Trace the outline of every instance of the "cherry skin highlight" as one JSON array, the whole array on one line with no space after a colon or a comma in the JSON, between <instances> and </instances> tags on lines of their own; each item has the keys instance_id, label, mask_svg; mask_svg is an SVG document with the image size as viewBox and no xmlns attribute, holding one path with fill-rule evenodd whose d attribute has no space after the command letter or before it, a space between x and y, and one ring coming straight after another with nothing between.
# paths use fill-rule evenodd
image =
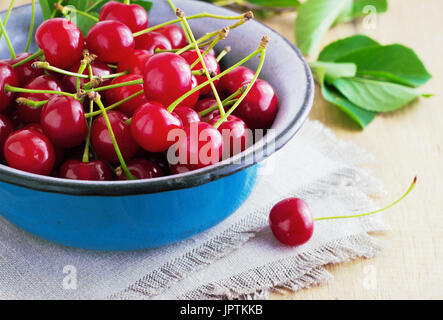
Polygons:
<instances>
[{"instance_id":1,"label":"cherry skin highlight","mask_svg":"<svg viewBox=\"0 0 443 320\"><path fill-rule=\"evenodd\" d=\"M36 78L30 82L25 86L25 89L41 90L58 91L63 91L62 84L57 80L50 76L44 75ZM39 123L42 108L34 108L29 106L17 104L17 108L21 119L27 123ZM44 93L20 93L19 96L30 100L37 101L41 101L48 100L55 95Z\"/></svg>"},{"instance_id":2,"label":"cherry skin highlight","mask_svg":"<svg viewBox=\"0 0 443 320\"><path fill-rule=\"evenodd\" d=\"M117 63L124 60L133 52L135 45L134 38L131 31L127 26L120 22L107 20L99 22L92 27L89 31L86 39L87 47L91 52L97 55L100 60L106 63Z\"/></svg>"},{"instance_id":3,"label":"cherry skin highlight","mask_svg":"<svg viewBox=\"0 0 443 320\"><path fill-rule=\"evenodd\" d=\"M43 69L37 69L32 67L32 64L37 61L37 59L34 59L22 65L15 68L14 69L18 79L19 85L22 87L35 78L39 76L44 75ZM8 64L12 66L17 63L29 57L32 53L19 53L15 59L5 60Z\"/></svg>"},{"instance_id":4,"label":"cherry skin highlight","mask_svg":"<svg viewBox=\"0 0 443 320\"><path fill-rule=\"evenodd\" d=\"M68 160L63 164L59 170L58 176L61 178L75 180L102 181L108 181L113 180L113 174L109 166L104 162L100 160L94 160L87 163L76 160Z\"/></svg>"},{"instance_id":5,"label":"cherry skin highlight","mask_svg":"<svg viewBox=\"0 0 443 320\"><path fill-rule=\"evenodd\" d=\"M178 55L173 53L159 53L150 58L146 63L144 75L144 85L145 95L148 101L157 101L166 107L187 92L192 89L192 75L190 67L186 60Z\"/></svg>"},{"instance_id":6,"label":"cherry skin highlight","mask_svg":"<svg viewBox=\"0 0 443 320\"><path fill-rule=\"evenodd\" d=\"M196 123L191 123L184 127L184 131L186 135L185 139L179 139L176 145L176 155L178 159L178 164L185 165L189 167L200 168L208 166L219 162L223 151L223 139L219 131L209 124L202 122L194 122Z\"/></svg>"},{"instance_id":7,"label":"cherry skin highlight","mask_svg":"<svg viewBox=\"0 0 443 320\"><path fill-rule=\"evenodd\" d=\"M82 58L82 52L84 48L84 39L82 33L76 25L68 20L63 18L54 18L45 21L38 27L35 38L39 48L43 50L47 62L48 62L53 66L64 69L68 69L75 63Z\"/></svg>"},{"instance_id":8,"label":"cherry skin highlight","mask_svg":"<svg viewBox=\"0 0 443 320\"><path fill-rule=\"evenodd\" d=\"M71 97L59 96L53 96L43 107L40 122L46 135L53 143L56 146L64 148L71 148L80 145L86 138L88 130L83 107L79 101Z\"/></svg>"},{"instance_id":9,"label":"cherry skin highlight","mask_svg":"<svg viewBox=\"0 0 443 320\"><path fill-rule=\"evenodd\" d=\"M12 133L14 129L13 125L9 119L4 115L0 113L0 160L3 159L3 148L6 140L8 136Z\"/></svg>"},{"instance_id":10,"label":"cherry skin highlight","mask_svg":"<svg viewBox=\"0 0 443 320\"><path fill-rule=\"evenodd\" d=\"M131 129L133 137L144 150L151 152L162 152L167 150L175 141L168 141L168 136L172 129L182 129L182 122L178 117L167 110L160 104L156 102L149 102L140 106L135 112L131 122Z\"/></svg>"},{"instance_id":11,"label":"cherry skin highlight","mask_svg":"<svg viewBox=\"0 0 443 320\"><path fill-rule=\"evenodd\" d=\"M143 90L143 84L137 84L128 86L111 89L106 91L105 96L108 104L113 104L118 102L138 92ZM146 97L142 94L124 103L117 107L118 111L122 112L129 117L132 116L136 109L141 105L147 102ZM111 83L111 85L116 84L142 79L142 75L129 74L131 75L125 75L114 79Z\"/></svg>"},{"instance_id":12,"label":"cherry skin highlight","mask_svg":"<svg viewBox=\"0 0 443 320\"><path fill-rule=\"evenodd\" d=\"M224 150L223 159L226 159L235 155L245 150L249 145L250 137L248 129L244 121L236 116L231 115L217 128L223 137L223 142ZM217 115L207 122L213 126L221 119L221 115Z\"/></svg>"},{"instance_id":13,"label":"cherry skin highlight","mask_svg":"<svg viewBox=\"0 0 443 320\"><path fill-rule=\"evenodd\" d=\"M257 80L243 101L234 112L234 114L242 119L250 129L269 129L274 121L278 110L278 104L279 104L277 96L274 90L270 84L263 80Z\"/></svg>"},{"instance_id":14,"label":"cherry skin highlight","mask_svg":"<svg viewBox=\"0 0 443 320\"><path fill-rule=\"evenodd\" d=\"M224 95L228 96L234 93L245 83L249 83L253 78L255 74L253 71L248 68L243 66L239 66L233 70L228 73L220 79L219 85L218 87Z\"/></svg>"},{"instance_id":15,"label":"cherry skin highlight","mask_svg":"<svg viewBox=\"0 0 443 320\"><path fill-rule=\"evenodd\" d=\"M19 170L42 175L49 175L53 169L55 160L55 155L53 147L49 139L43 134L34 130L23 129L10 134L5 142L3 152L8 166Z\"/></svg>"},{"instance_id":16,"label":"cherry skin highlight","mask_svg":"<svg viewBox=\"0 0 443 320\"><path fill-rule=\"evenodd\" d=\"M172 49L177 49L185 47L188 43L185 35L183 31L179 26L175 25L168 25L156 30L156 32L160 33L166 37L170 42Z\"/></svg>"},{"instance_id":17,"label":"cherry skin highlight","mask_svg":"<svg viewBox=\"0 0 443 320\"><path fill-rule=\"evenodd\" d=\"M107 112L108 117L118 145L122 155L125 160L128 160L135 155L139 147L132 136L130 127L126 122L129 118L119 111L112 110ZM91 141L94 151L97 153L98 157L113 164L120 163L116 153L103 115L99 115L93 122L91 133Z\"/></svg>"},{"instance_id":18,"label":"cherry skin highlight","mask_svg":"<svg viewBox=\"0 0 443 320\"><path fill-rule=\"evenodd\" d=\"M166 37L160 33L154 31L146 34L141 35L135 38L135 48L139 50L145 50L154 55L156 49L167 50L171 50L172 48L170 41Z\"/></svg>"},{"instance_id":19,"label":"cherry skin highlight","mask_svg":"<svg viewBox=\"0 0 443 320\"><path fill-rule=\"evenodd\" d=\"M203 58L204 61L207 68L210 73L214 73L216 75L220 74L220 67L215 57L208 53ZM198 54L196 50L193 50L185 52L180 55L191 65L199 58ZM208 85L200 89L200 94L203 95L210 93L212 89L210 85ZM207 81L208 79L206 75L196 76L199 85ZM198 62L195 67L192 68L192 70L199 70L203 68L201 62ZM219 81L219 79L213 82L216 87ZM205 51L200 49L201 53Z\"/></svg>"},{"instance_id":20,"label":"cherry skin highlight","mask_svg":"<svg viewBox=\"0 0 443 320\"><path fill-rule=\"evenodd\" d=\"M134 74L143 75L145 66L149 58L153 56L154 55L146 50L134 50L134 52L126 59L122 61L118 64L117 73L118 71L118 73L130 70L129 71L130 74Z\"/></svg>"},{"instance_id":21,"label":"cherry skin highlight","mask_svg":"<svg viewBox=\"0 0 443 320\"><path fill-rule=\"evenodd\" d=\"M163 176L161 168L155 163L151 161L144 159L131 159L127 164L128 169L134 177L138 180L145 179L149 179ZM125 172L123 172L118 178L118 180L127 180Z\"/></svg>"},{"instance_id":22,"label":"cherry skin highlight","mask_svg":"<svg viewBox=\"0 0 443 320\"><path fill-rule=\"evenodd\" d=\"M7 108L15 96L15 93L11 92L5 92L5 85L15 86L19 86L19 80L13 68L9 64L4 62L0 62L0 112Z\"/></svg>"},{"instance_id":23,"label":"cherry skin highlight","mask_svg":"<svg viewBox=\"0 0 443 320\"><path fill-rule=\"evenodd\" d=\"M113 20L118 21L128 26L130 30L134 33L148 28L148 14L144 8L139 5L135 4L125 4L115 1L110 1L105 4L100 11L99 18L100 21L109 20Z\"/></svg>"},{"instance_id":24,"label":"cherry skin highlight","mask_svg":"<svg viewBox=\"0 0 443 320\"><path fill-rule=\"evenodd\" d=\"M92 71L93 75L101 77L108 76L112 74L112 70L104 63L96 59L91 63ZM62 81L63 86L66 92L73 93L77 93L77 77L65 75ZM78 73L79 68L82 62L78 62L72 66L69 71L74 73ZM111 83L111 79L104 79L100 86L106 86ZM91 80L84 78L80 78L80 85L81 87L85 84ZM87 67L82 74L85 75L89 75L89 71Z\"/></svg>"},{"instance_id":25,"label":"cherry skin highlight","mask_svg":"<svg viewBox=\"0 0 443 320\"><path fill-rule=\"evenodd\" d=\"M307 203L301 199L295 198L290 198L278 202L272 209L269 216L269 222L272 232L277 239L277 240L286 245L293 246L298 246L307 242L312 236L314 229L314 221Z\"/></svg>"}]
</instances>

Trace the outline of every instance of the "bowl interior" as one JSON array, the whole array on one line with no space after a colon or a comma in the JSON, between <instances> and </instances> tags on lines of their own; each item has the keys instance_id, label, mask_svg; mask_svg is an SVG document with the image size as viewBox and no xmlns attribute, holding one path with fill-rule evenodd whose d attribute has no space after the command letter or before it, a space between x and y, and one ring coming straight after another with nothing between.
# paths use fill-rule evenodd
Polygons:
<instances>
[{"instance_id":1,"label":"bowl interior","mask_svg":"<svg viewBox=\"0 0 443 320\"><path fill-rule=\"evenodd\" d=\"M308 114L312 105L313 95L313 81L309 68L300 52L288 41L278 33L266 26L253 20L231 31L228 38L217 45L216 49L220 50L227 45L232 46L232 51L222 60L225 66L233 65L256 49L263 35L269 35L271 39L268 47L266 61L260 77L270 83L274 88L279 98L280 104L278 113L272 128L275 134L275 140L271 141L263 139L237 157L242 162L227 160L213 166L182 175L158 178L149 180L104 182L74 181L36 175L13 169L0 164L0 180L19 185L44 191L88 195L125 195L157 192L196 186L232 174L261 160L286 144L302 125ZM8 33L17 52L23 52L27 37L31 12L31 7L28 5L15 8L7 25ZM239 15L233 11L203 2L187 0L176 0L175 4L186 12L187 16L204 11L221 15ZM219 29L233 23L232 20L205 19L190 20L190 25L197 36ZM166 1L155 1L150 14L150 26L176 18ZM0 59L9 58L9 52L3 38L0 42ZM259 61L257 56L244 65L255 70ZM37 27L42 21L41 10L38 6L36 17ZM254 150L268 149L267 153L254 154ZM34 41L30 47L33 53L38 49ZM4 12L0 15L4 17Z\"/></svg>"}]
</instances>

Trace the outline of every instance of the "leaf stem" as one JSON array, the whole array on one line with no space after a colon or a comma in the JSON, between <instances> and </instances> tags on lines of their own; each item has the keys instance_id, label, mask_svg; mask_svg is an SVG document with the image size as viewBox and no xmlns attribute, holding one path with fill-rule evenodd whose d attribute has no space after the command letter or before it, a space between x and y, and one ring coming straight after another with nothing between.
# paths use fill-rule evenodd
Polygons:
<instances>
[{"instance_id":1,"label":"leaf stem","mask_svg":"<svg viewBox=\"0 0 443 320\"><path fill-rule=\"evenodd\" d=\"M121 166L126 175L127 179L130 180L135 180L135 178L132 174L128 169L126 165L125 161L122 155L116 139L109 119L104 106L102 102L101 103L101 98L99 94L95 92L91 92L89 98L95 102L99 107L101 111L108 129L115 150Z\"/></svg>"},{"instance_id":2,"label":"leaf stem","mask_svg":"<svg viewBox=\"0 0 443 320\"><path fill-rule=\"evenodd\" d=\"M8 35L7 34L4 23L3 22L1 18L0 19L0 26L2 33L2 35L3 33L9 50L11 59L15 59L16 58L16 54L14 50L13 46Z\"/></svg>"},{"instance_id":3,"label":"leaf stem","mask_svg":"<svg viewBox=\"0 0 443 320\"><path fill-rule=\"evenodd\" d=\"M202 66L209 81L210 79L211 81L211 76L209 72L201 52L194 35L191 29L184 13L181 9L177 9L177 15L182 21L187 31L188 32L197 54ZM216 100L219 107L220 115L224 115L225 112L220 98L216 88L213 82L210 82L210 85L214 94L214 96ZM219 34L218 36L219 40L221 39Z\"/></svg>"},{"instance_id":4,"label":"leaf stem","mask_svg":"<svg viewBox=\"0 0 443 320\"><path fill-rule=\"evenodd\" d=\"M361 217L375 214L386 210L392 207L398 203L402 200L413 190L415 186L417 181L417 177L414 177L414 179L406 193L401 196L401 197L392 203L385 207L378 210L367 213L360 214L356 215L343 216L327 217L315 218L314 221L328 220L339 219L344 219Z\"/></svg>"}]
</instances>

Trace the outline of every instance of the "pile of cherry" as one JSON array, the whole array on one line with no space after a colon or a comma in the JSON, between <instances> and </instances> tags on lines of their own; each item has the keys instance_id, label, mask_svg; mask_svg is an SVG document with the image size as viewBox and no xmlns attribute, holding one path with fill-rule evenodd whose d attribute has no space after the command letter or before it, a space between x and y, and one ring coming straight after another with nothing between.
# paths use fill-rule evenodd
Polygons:
<instances>
[{"instance_id":1,"label":"pile of cherry","mask_svg":"<svg viewBox=\"0 0 443 320\"><path fill-rule=\"evenodd\" d=\"M54 18L43 22L37 29L36 41L40 49L36 54L22 53L13 59L0 61L0 159L10 167L32 173L69 179L86 180L144 179L186 172L211 165L246 149L251 143L250 130L267 129L271 126L278 110L278 100L274 90L268 82L258 79L258 73L239 65L222 76L219 62L229 50L224 50L218 57L213 49L214 45L228 35L229 28L223 29L205 43L206 47L198 47L191 32L182 26L187 24L183 13L178 9L177 17L181 19L182 27L175 23L144 33L148 26L148 14L141 6L110 1L101 8L99 21L90 30L85 39L77 26L66 18ZM166 155L172 145L187 156L178 157L178 163L170 164ZM174 129L179 129L186 134L181 143L168 137ZM237 26L250 19L251 13L243 14ZM266 41L262 42L257 54L265 55ZM201 159L202 149L206 157Z\"/></svg>"}]
</instances>

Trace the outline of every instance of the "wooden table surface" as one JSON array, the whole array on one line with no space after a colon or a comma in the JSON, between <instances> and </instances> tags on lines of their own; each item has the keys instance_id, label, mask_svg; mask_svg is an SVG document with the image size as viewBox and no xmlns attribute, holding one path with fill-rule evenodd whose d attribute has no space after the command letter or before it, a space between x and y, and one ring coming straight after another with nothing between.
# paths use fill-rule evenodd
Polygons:
<instances>
[{"instance_id":1,"label":"wooden table surface","mask_svg":"<svg viewBox=\"0 0 443 320\"><path fill-rule=\"evenodd\" d=\"M385 219L394 229L386 234L376 234L379 238L385 240L388 246L378 257L368 260L362 259L327 267L335 277L325 285L282 295L272 295L273 299L443 299L443 127L443 97L440 92L443 87L443 23L440 16L443 11L443 0L389 0L390 9L387 13L378 16L375 29L366 29L361 21L339 25L330 31L323 41L323 45L340 38L357 33L364 33L384 44L399 43L412 47L423 61L434 78L422 88L423 92L437 94L430 99L420 99L399 111L378 116L365 130L361 131L337 109L323 100L321 95L317 92L310 118L320 121L333 130L341 138L351 140L361 147L375 155L375 161L367 166L373 170L374 175L383 181L389 194L387 198L379 200L380 205L388 203L404 192L415 174L419 178L417 187L408 198L386 213ZM294 42L294 14L289 13L264 21L282 34ZM7 8L9 1L1 0L0 11ZM364 285L369 277L376 280L375 285ZM18 0L17 5L30 2L29 0Z\"/></svg>"}]
</instances>

